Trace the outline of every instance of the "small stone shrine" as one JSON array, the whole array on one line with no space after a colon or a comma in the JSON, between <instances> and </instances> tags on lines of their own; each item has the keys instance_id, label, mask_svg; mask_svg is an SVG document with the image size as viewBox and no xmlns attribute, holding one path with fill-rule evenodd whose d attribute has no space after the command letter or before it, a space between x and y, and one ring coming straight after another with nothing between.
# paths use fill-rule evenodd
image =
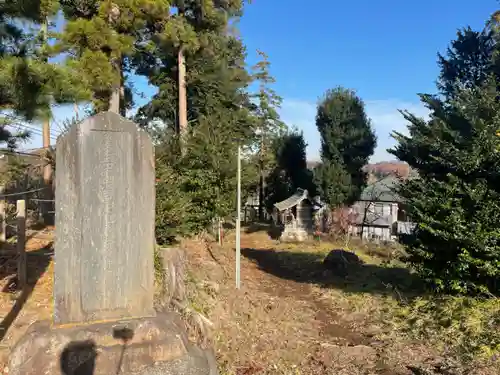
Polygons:
<instances>
[{"instance_id":1,"label":"small stone shrine","mask_svg":"<svg viewBox=\"0 0 500 375\"><path fill-rule=\"evenodd\" d=\"M313 234L314 228L315 215L323 208L323 205L310 198L307 190L299 188L293 195L283 201L279 202L274 205L274 212L273 217L276 224L281 227L281 231L280 241L305 241L309 235Z\"/></svg>"},{"instance_id":2,"label":"small stone shrine","mask_svg":"<svg viewBox=\"0 0 500 375\"><path fill-rule=\"evenodd\" d=\"M174 374L213 375L217 373L213 357L207 352L192 345L188 340L179 316L173 313L156 313L153 307L154 283L155 168L153 146L148 134L130 121L112 112L105 112L85 120L58 138L56 146L56 225L54 295L54 314L52 322L35 322L11 353L9 366L11 375L105 375L116 374L125 375Z\"/></svg>"}]
</instances>

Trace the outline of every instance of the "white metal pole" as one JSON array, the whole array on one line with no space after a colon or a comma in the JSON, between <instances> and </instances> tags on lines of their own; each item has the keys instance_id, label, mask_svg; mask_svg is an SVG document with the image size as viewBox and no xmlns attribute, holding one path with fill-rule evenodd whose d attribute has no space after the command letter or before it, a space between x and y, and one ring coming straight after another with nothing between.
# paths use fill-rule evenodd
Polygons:
<instances>
[{"instance_id":1,"label":"white metal pole","mask_svg":"<svg viewBox=\"0 0 500 375\"><path fill-rule=\"evenodd\" d=\"M237 208L236 231L236 288L240 289L241 284L240 273L240 266L241 246L240 242L241 228L241 171L241 148L238 144L237 175Z\"/></svg>"}]
</instances>

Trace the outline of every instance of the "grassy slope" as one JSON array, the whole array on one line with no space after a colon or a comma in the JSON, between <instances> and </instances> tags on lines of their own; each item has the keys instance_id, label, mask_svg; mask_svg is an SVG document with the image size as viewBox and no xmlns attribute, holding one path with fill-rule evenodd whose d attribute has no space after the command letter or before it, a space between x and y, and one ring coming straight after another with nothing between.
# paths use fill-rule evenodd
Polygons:
<instances>
[{"instance_id":1,"label":"grassy slope","mask_svg":"<svg viewBox=\"0 0 500 375\"><path fill-rule=\"evenodd\" d=\"M215 322L215 344L224 374L326 374L496 374L500 372L496 357L499 350L500 336L499 330L500 304L498 300L481 301L467 298L437 297L424 293L418 279L397 260L398 250L351 244L351 249L366 263L359 267L351 266L345 279L324 270L320 263L331 249L342 247L337 244L325 242L304 244L279 244L270 240L265 232L256 232L242 236L242 270L243 290L234 290L234 260L233 239L229 236L224 247L211 246L211 254L202 246L193 241L186 243L191 259L191 281L198 287L191 297L194 305Z\"/></svg>"},{"instance_id":2,"label":"grassy slope","mask_svg":"<svg viewBox=\"0 0 500 375\"><path fill-rule=\"evenodd\" d=\"M200 241L185 241L190 261L189 276L191 307L208 316L214 324L213 337L223 375L280 374L350 374L449 374L499 374L500 368L495 358L500 348L500 303L498 299L480 301L468 298L436 297L423 293L418 281L397 261L397 251L356 245L350 246L365 262L364 266L350 268L346 279L323 271L321 263L327 252L341 245L326 242L305 244L276 244L263 231L242 235L242 275L243 287L239 292L234 289L234 237L230 235L222 248L210 243L211 255ZM21 303L22 298L15 299L9 286L14 274L15 250L11 259L4 253L1 258L0 318L10 317L18 305L20 310L0 343L0 374L3 369L9 349L33 321L50 318L52 307L52 282L53 272L49 251L51 239L38 240L34 238L28 242L31 291L26 295L27 303ZM1 329L8 320L2 319ZM446 366L451 367L451 372L445 372Z\"/></svg>"}]
</instances>

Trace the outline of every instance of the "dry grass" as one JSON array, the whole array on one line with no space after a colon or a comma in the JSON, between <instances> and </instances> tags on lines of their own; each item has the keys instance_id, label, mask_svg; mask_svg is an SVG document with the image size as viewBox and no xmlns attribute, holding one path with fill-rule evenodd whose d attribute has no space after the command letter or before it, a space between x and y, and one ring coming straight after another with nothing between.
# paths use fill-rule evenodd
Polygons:
<instances>
[{"instance_id":1,"label":"dry grass","mask_svg":"<svg viewBox=\"0 0 500 375\"><path fill-rule=\"evenodd\" d=\"M47 231L35 234L27 240L26 251L27 249L28 283L22 290L18 290L17 283L16 250L14 245L7 243L0 246L0 375L6 363L11 348L22 336L34 321L50 319L52 314L52 295L53 273L52 252L53 232L50 227Z\"/></svg>"},{"instance_id":2,"label":"dry grass","mask_svg":"<svg viewBox=\"0 0 500 375\"><path fill-rule=\"evenodd\" d=\"M189 256L188 285L189 308L206 316L213 322L212 340L216 350L222 375L282 374L292 375L333 374L339 375L374 374L460 375L464 374L491 375L500 373L500 369L493 359L499 348L500 304L498 300L480 301L463 298L434 298L423 293L417 279L397 261L398 250L354 244L350 247L366 264L351 268L344 279L323 270L321 262L329 251L342 245L325 241L302 244L280 244L270 239L264 231L242 234L242 290L234 290L234 236L229 233L223 247L203 241L188 240L183 243ZM1 272L0 315L2 322L17 307L23 305L0 344L0 374L9 349L24 333L34 320L50 319L52 312L52 287L53 267L50 256L51 237L40 240L32 239L28 242L31 291L25 295L26 302L8 286L15 283L13 263L4 264Z\"/></svg>"},{"instance_id":3,"label":"dry grass","mask_svg":"<svg viewBox=\"0 0 500 375\"><path fill-rule=\"evenodd\" d=\"M448 375L471 374L498 374L500 369L494 360L497 321L499 317L498 301L483 302L466 299L469 303L467 309L454 298L436 299L425 294L418 280L397 260L398 250L355 244L350 247L365 263L362 267L350 269L345 279L324 271L321 262L329 251L342 245L329 242L313 242L306 244L280 244L271 240L264 230L242 235L242 290L236 291L234 285L234 237L228 236L222 248L213 245L210 254L200 241L189 241L184 244L190 257L191 302L215 323L214 340L222 375L274 374L444 374ZM447 326L443 319L450 310L452 315ZM489 339L494 345L486 345Z\"/></svg>"}]
</instances>

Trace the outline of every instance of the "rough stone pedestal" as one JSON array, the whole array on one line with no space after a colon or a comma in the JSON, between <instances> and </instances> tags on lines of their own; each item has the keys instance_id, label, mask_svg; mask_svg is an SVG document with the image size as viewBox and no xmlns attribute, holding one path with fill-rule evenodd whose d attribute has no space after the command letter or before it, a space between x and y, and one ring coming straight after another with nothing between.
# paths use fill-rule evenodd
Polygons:
<instances>
[{"instance_id":1,"label":"rough stone pedestal","mask_svg":"<svg viewBox=\"0 0 500 375\"><path fill-rule=\"evenodd\" d=\"M303 242L308 239L308 234L306 230L300 229L295 229L291 230L289 229L285 229L280 238L280 241L285 242Z\"/></svg>"},{"instance_id":2,"label":"rough stone pedestal","mask_svg":"<svg viewBox=\"0 0 500 375\"><path fill-rule=\"evenodd\" d=\"M189 343L178 314L166 313L152 318L134 319L74 326L66 326L52 327L49 322L38 322L32 325L26 334L12 350L9 363L10 375L128 375L168 375L172 374L195 375L214 375L218 374L213 353L198 348Z\"/></svg>"}]
</instances>

